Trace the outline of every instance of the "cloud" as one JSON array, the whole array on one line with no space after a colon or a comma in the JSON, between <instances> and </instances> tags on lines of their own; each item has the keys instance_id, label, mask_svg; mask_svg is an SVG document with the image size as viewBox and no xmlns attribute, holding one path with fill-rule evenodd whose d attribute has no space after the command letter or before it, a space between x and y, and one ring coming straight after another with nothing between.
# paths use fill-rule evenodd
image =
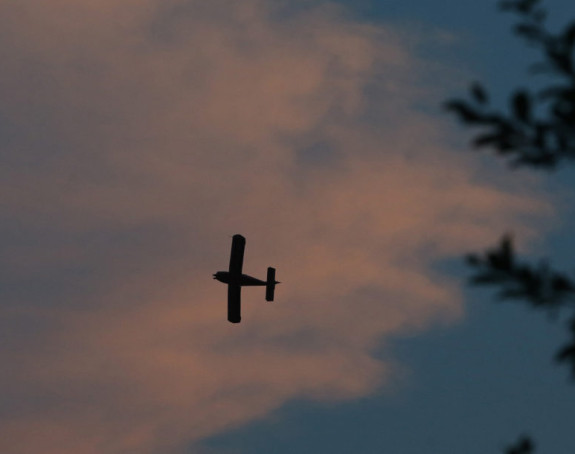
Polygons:
<instances>
[{"instance_id":1,"label":"cloud","mask_svg":"<svg viewBox=\"0 0 575 454\"><path fill-rule=\"evenodd\" d=\"M377 390L394 371L392 366L373 357L374 348L397 332L420 330L440 320L453 321L462 315L459 283L431 269L435 261L487 243L511 225L525 237L534 236L553 213L551 202L540 194L491 175L483 180L473 160L450 148L441 121L415 107L425 89L416 79L426 65L411 55L396 30L358 23L332 5L261 1L59 1L43 2L0 2L2 73L0 80L0 136L3 239L1 324L2 348L0 448L4 452L61 454L178 453L204 438L265 416L292 398L351 399ZM226 266L233 233L247 236L245 271L261 276L269 264L278 268L277 302L264 304L262 291L244 290L243 322L235 327L225 321L225 287L211 279L211 273ZM536 213L540 221L516 226L518 218Z\"/></svg>"}]
</instances>

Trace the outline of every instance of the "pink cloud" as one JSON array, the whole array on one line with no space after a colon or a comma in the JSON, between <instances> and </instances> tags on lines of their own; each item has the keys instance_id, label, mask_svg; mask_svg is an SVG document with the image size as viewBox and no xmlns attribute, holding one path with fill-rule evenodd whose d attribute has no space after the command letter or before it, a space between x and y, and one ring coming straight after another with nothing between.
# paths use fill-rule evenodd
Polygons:
<instances>
[{"instance_id":1,"label":"pink cloud","mask_svg":"<svg viewBox=\"0 0 575 454\"><path fill-rule=\"evenodd\" d=\"M551 201L538 191L506 185L495 177L482 181L473 160L448 147L441 121L411 108L421 90L412 74L426 65L412 57L396 31L358 24L333 7L308 8L285 18L275 17L271 2L129 1L78 2L61 0L47 4L25 1L0 4L0 23L9 44L2 48L1 113L10 131L1 145L8 164L0 169L8 250L3 266L9 291L0 313L11 337L0 357L11 369L0 374L0 386L7 391L0 434L2 452L62 454L177 453L184 446L269 414L291 398L352 399L374 391L396 372L393 365L374 359L372 349L392 334L423 329L438 320L453 321L462 315L460 284L430 269L433 261L490 241L511 225L529 239L542 229L541 223L516 225L520 216L532 212L547 220L553 213ZM281 284L275 304L264 304L261 291L244 291L244 322L234 327L225 321L225 288L210 278L212 273L227 266L230 238L236 232L247 236L246 271L259 275L275 264ZM308 155L319 143L325 155L316 162Z\"/></svg>"}]
</instances>

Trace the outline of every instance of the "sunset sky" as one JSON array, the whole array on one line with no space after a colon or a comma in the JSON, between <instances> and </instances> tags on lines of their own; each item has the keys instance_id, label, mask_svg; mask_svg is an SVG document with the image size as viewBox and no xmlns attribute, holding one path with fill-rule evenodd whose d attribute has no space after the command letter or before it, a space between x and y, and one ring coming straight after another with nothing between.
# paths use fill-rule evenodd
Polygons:
<instances>
[{"instance_id":1,"label":"sunset sky","mask_svg":"<svg viewBox=\"0 0 575 454\"><path fill-rule=\"evenodd\" d=\"M0 261L0 453L7 454L259 454L269 453L496 454L523 433L531 434L547 454L575 453L573 422L575 391L566 367L555 367L551 358L566 336L563 326L517 304L495 304L490 290L466 288L462 256L494 245L505 231L513 231L521 254L535 258L554 257L557 267L573 272L571 231L575 225L573 170L565 169L552 176L527 170L510 172L502 160L468 150L469 133L441 110L443 100L464 94L472 80L485 81L498 104L517 83L528 85L525 67L539 56L509 33L514 17L498 13L495 1L437 0L207 0L0 0L0 230L4 241ZM226 321L226 288L211 275L227 267L233 233L247 237L244 272L264 278L267 265L277 267L276 302L266 304L262 288L243 289L242 322L236 326ZM573 0L547 0L553 26L575 17Z\"/></svg>"}]
</instances>

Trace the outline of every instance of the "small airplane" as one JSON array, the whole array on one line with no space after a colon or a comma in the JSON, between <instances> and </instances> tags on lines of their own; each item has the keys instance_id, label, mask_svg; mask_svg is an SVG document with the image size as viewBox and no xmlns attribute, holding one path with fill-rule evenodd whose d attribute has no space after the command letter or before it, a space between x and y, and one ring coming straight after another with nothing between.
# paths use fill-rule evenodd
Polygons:
<instances>
[{"instance_id":1,"label":"small airplane","mask_svg":"<svg viewBox=\"0 0 575 454\"><path fill-rule=\"evenodd\" d=\"M229 271L218 271L213 276L215 279L228 285L228 320L232 323L240 323L241 319L241 286L266 286L266 301L273 301L274 297L275 285L281 282L275 280L275 268L268 267L267 272L267 280L263 281L242 273L244 252L246 240L242 235L238 234L233 236L230 260Z\"/></svg>"}]
</instances>

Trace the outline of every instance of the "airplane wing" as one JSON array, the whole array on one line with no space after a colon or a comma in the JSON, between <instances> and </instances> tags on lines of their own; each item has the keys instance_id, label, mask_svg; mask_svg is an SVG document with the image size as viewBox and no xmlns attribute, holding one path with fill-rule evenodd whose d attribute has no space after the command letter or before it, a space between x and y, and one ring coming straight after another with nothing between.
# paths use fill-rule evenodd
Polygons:
<instances>
[{"instance_id":1,"label":"airplane wing","mask_svg":"<svg viewBox=\"0 0 575 454\"><path fill-rule=\"evenodd\" d=\"M238 280L242 273L243 262L244 252L246 240L242 235L237 234L233 236L229 270L230 274L230 278L233 280L236 275Z\"/></svg>"},{"instance_id":2,"label":"airplane wing","mask_svg":"<svg viewBox=\"0 0 575 454\"><path fill-rule=\"evenodd\" d=\"M228 284L228 321L235 323L239 323L241 320L241 286L237 284Z\"/></svg>"}]
</instances>

